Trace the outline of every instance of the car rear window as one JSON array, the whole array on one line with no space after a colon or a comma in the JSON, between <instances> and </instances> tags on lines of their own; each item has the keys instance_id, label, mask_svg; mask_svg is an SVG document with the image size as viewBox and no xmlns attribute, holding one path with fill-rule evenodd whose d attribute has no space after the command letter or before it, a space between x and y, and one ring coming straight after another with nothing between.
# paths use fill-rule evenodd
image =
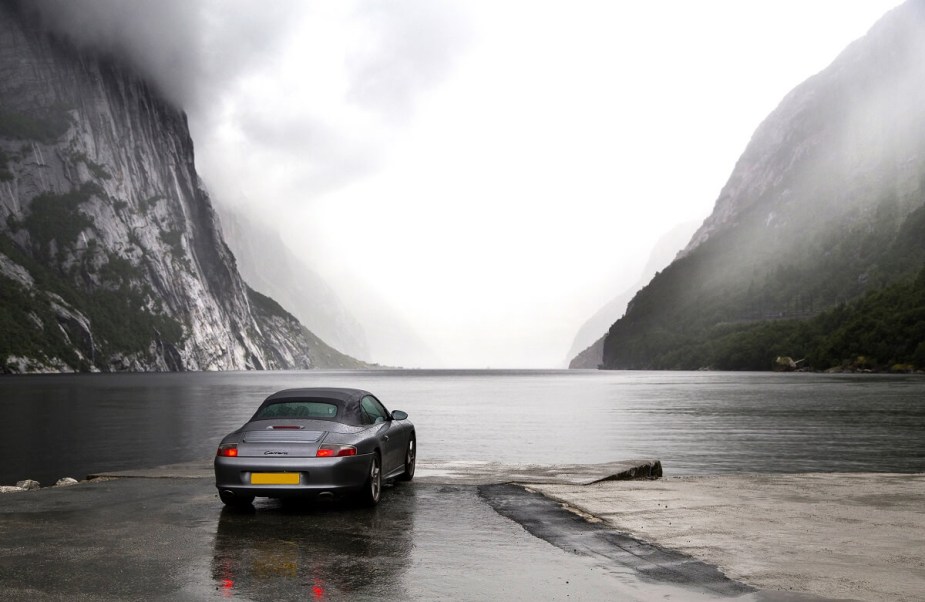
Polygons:
<instances>
[{"instance_id":1,"label":"car rear window","mask_svg":"<svg viewBox=\"0 0 925 602\"><path fill-rule=\"evenodd\" d=\"M322 419L334 419L337 414L337 405L330 403L311 401L279 401L271 404L259 409L254 419L279 418L299 418Z\"/></svg>"}]
</instances>

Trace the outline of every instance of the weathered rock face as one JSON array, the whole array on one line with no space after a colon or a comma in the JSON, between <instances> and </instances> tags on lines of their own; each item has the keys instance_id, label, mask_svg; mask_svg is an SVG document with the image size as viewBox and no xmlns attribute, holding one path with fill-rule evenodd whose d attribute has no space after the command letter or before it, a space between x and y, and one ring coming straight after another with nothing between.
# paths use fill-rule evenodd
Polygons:
<instances>
[{"instance_id":1,"label":"weathered rock face","mask_svg":"<svg viewBox=\"0 0 925 602\"><path fill-rule=\"evenodd\" d=\"M248 287L248 294L253 313L260 326L267 358L271 365L300 369L317 368L356 369L369 368L368 364L341 353L328 345L310 331L272 299Z\"/></svg>"},{"instance_id":2,"label":"weathered rock face","mask_svg":"<svg viewBox=\"0 0 925 602\"><path fill-rule=\"evenodd\" d=\"M209 199L195 172L193 149L184 114L167 103L144 82L114 62L81 52L45 34L8 0L0 1L0 325L0 371L121 370L208 370L313 367L303 329L284 312L275 321L253 311L248 292L222 236Z\"/></svg>"}]
</instances>

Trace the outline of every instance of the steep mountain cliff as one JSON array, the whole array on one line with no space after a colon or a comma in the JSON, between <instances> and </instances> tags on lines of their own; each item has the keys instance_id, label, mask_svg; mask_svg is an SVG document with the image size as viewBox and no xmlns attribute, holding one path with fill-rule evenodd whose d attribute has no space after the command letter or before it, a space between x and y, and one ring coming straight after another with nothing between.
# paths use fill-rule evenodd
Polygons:
<instances>
[{"instance_id":1,"label":"steep mountain cliff","mask_svg":"<svg viewBox=\"0 0 925 602\"><path fill-rule=\"evenodd\" d=\"M335 357L281 307L249 291L236 270L235 260L222 239L211 203L196 175L192 145L184 114L164 101L150 86L114 61L85 53L44 33L13 1L1 0L0 5L0 371L83 370L184 370L294 368L350 364L350 357Z\"/></svg>"},{"instance_id":2,"label":"steep mountain cliff","mask_svg":"<svg viewBox=\"0 0 925 602\"><path fill-rule=\"evenodd\" d=\"M776 355L806 357L818 368L854 360L851 356L879 355L877 364L909 361L918 344L913 340L903 342L863 341L833 349L823 333L808 338L812 322L829 310L903 282L912 282L925 261L921 241L925 239L922 217L925 189L925 1L912 0L887 14L865 37L849 46L828 68L794 89L758 128L719 197L714 210L680 258L653 279L631 302L625 316L610 328L604 344L604 366L610 368L718 368L769 369Z\"/></svg>"}]
</instances>

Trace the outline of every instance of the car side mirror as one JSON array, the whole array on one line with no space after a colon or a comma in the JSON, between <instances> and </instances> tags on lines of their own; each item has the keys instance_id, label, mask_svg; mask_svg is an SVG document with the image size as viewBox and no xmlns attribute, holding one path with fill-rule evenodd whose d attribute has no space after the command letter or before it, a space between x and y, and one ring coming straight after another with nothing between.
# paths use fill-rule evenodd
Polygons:
<instances>
[{"instance_id":1,"label":"car side mirror","mask_svg":"<svg viewBox=\"0 0 925 602\"><path fill-rule=\"evenodd\" d=\"M405 420L408 418L408 414L405 412L400 410L396 410L391 413L391 418L394 420Z\"/></svg>"}]
</instances>

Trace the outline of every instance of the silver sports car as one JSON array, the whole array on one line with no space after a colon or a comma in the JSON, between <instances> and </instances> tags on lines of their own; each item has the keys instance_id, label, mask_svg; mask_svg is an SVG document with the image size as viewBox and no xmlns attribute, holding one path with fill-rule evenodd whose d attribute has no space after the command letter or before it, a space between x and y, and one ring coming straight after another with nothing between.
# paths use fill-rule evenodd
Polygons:
<instances>
[{"instance_id":1,"label":"silver sports car","mask_svg":"<svg viewBox=\"0 0 925 602\"><path fill-rule=\"evenodd\" d=\"M337 388L306 388L280 391L267 398L249 421L221 441L214 462L216 484L221 500L228 505L250 505L256 496L280 498L295 496L316 496L320 499L329 499L340 493L355 493L367 505L376 505L380 498L383 481L391 479L410 481L414 475L416 460L416 439L415 430L406 413L398 410L389 412L375 396L364 390Z\"/></svg>"}]
</instances>

